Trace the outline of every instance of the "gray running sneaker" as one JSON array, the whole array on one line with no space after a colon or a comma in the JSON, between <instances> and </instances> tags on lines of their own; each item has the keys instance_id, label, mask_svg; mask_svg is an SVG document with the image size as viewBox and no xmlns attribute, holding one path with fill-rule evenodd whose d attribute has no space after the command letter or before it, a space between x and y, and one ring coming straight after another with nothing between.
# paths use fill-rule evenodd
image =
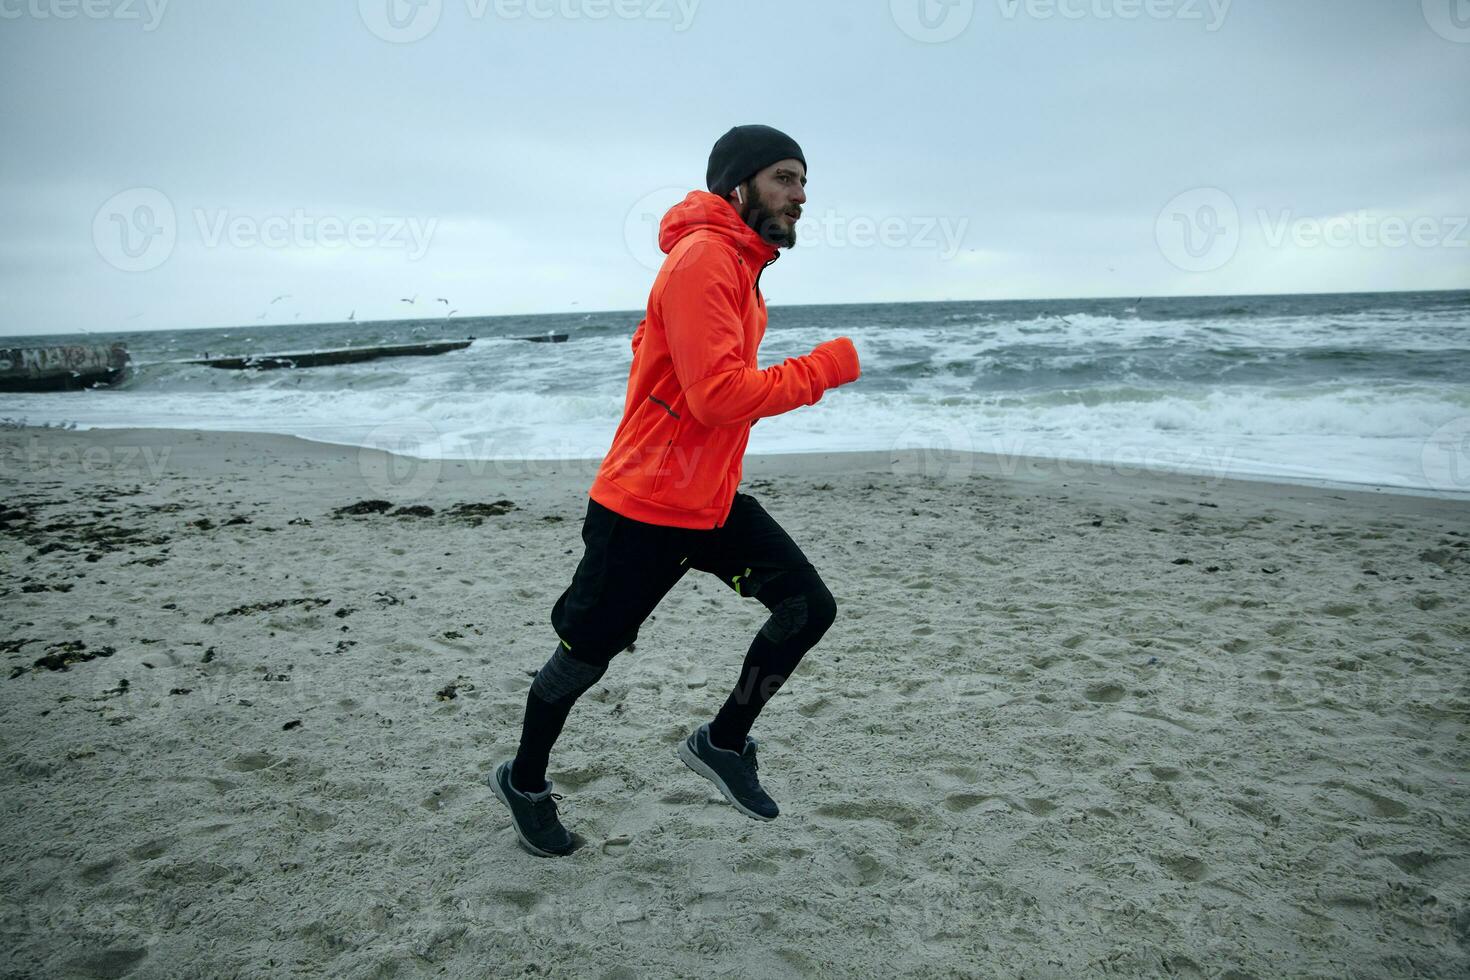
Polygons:
<instances>
[{"instance_id":1,"label":"gray running sneaker","mask_svg":"<svg viewBox=\"0 0 1470 980\"><path fill-rule=\"evenodd\" d=\"M552 792L552 782L548 779L544 790L537 793L524 793L516 789L511 782L511 759L498 766L490 780L492 789L510 811L513 828L524 847L535 855L546 857L563 856L571 853L581 846L581 840L569 832L560 822L555 801L563 797Z\"/></svg>"},{"instance_id":2,"label":"gray running sneaker","mask_svg":"<svg viewBox=\"0 0 1470 980\"><path fill-rule=\"evenodd\" d=\"M678 746L678 754L687 766L696 773L710 780L736 809L750 818L767 821L774 820L779 814L779 807L760 785L757 776L756 739L747 735L743 754L713 746L710 740L708 722L700 727Z\"/></svg>"}]
</instances>

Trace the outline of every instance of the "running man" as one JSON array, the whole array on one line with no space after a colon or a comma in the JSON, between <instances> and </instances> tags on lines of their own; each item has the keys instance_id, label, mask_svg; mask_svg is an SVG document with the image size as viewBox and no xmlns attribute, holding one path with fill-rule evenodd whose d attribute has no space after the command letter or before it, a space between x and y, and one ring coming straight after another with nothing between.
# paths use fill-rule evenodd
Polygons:
<instances>
[{"instance_id":1,"label":"running man","mask_svg":"<svg viewBox=\"0 0 1470 980\"><path fill-rule=\"evenodd\" d=\"M655 280L644 317L631 339L633 357L622 419L592 484L582 534L585 550L570 584L554 605L550 619L560 642L529 688L517 756L499 765L490 779L523 845L538 856L568 855L582 843L561 824L546 772L549 755L576 700L602 677L613 657L633 644L644 621L689 568L711 573L738 595L759 600L771 614L752 641L734 688L713 720L697 728L678 749L690 769L710 780L739 812L762 821L776 818L779 809L757 780L756 741L748 735L759 713L836 618L836 601L802 551L753 496L737 492L749 431L757 420L816 403L827 390L859 379L859 359L850 338L840 337L767 369L756 364L768 317L758 281L763 270L796 241L795 226L805 199L806 161L795 140L765 125L734 127L717 141L708 160L707 191L692 191L662 217L659 242L667 256Z\"/></svg>"}]
</instances>

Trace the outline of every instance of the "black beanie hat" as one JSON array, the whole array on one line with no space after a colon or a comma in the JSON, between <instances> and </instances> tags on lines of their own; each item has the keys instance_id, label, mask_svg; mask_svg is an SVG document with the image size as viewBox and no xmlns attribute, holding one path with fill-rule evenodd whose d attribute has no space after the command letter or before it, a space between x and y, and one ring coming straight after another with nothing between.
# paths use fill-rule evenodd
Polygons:
<instances>
[{"instance_id":1,"label":"black beanie hat","mask_svg":"<svg viewBox=\"0 0 1470 980\"><path fill-rule=\"evenodd\" d=\"M762 125L744 125L733 127L718 140L711 151L707 171L707 186L709 191L721 197L727 196L743 181L768 166L783 159L796 158L806 167L806 161L799 145L790 137L776 129Z\"/></svg>"}]
</instances>

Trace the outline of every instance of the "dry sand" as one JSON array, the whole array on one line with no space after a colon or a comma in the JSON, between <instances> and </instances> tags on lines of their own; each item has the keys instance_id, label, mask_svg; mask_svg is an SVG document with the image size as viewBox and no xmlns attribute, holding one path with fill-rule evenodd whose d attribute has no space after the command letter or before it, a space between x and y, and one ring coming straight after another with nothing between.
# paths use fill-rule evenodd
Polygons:
<instances>
[{"instance_id":1,"label":"dry sand","mask_svg":"<svg viewBox=\"0 0 1470 980\"><path fill-rule=\"evenodd\" d=\"M750 457L744 487L784 524L825 576L840 605L836 624L761 719L762 777L785 811L770 825L744 819L675 759L675 742L717 708L765 611L697 572L685 577L574 715L551 763L565 818L590 844L568 860L537 859L521 851L484 776L514 749L526 687L555 644L547 616L577 562L592 463L424 463L271 435L138 430L3 432L4 674L0 679L2 977L956 976L1405 977L1470 973L1470 768L1467 764L1470 504L1455 500L915 453ZM334 516L335 509L374 497L434 513Z\"/></svg>"}]
</instances>

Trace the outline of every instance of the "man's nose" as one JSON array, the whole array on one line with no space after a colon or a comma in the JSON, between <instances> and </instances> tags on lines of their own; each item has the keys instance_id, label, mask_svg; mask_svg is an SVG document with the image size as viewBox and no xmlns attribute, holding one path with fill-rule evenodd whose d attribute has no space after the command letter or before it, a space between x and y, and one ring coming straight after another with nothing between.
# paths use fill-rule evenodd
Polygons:
<instances>
[{"instance_id":1,"label":"man's nose","mask_svg":"<svg viewBox=\"0 0 1470 980\"><path fill-rule=\"evenodd\" d=\"M799 185L794 190L791 197L792 202L796 204L804 204L807 199L804 188Z\"/></svg>"}]
</instances>

